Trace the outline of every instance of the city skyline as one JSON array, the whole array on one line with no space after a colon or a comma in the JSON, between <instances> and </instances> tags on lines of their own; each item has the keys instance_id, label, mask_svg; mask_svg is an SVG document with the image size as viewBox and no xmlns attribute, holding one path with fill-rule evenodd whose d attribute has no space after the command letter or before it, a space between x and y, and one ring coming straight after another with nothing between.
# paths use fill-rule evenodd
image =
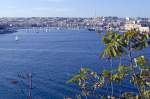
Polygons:
<instances>
[{"instance_id":1,"label":"city skyline","mask_svg":"<svg viewBox=\"0 0 150 99\"><path fill-rule=\"evenodd\" d=\"M0 17L87 17L106 16L110 16L129 17L136 17L134 16L143 17L150 17L150 13L147 13L150 8L149 5L150 1L148 0L73 0L75 1L71 0L4 0L6 1L1 1L0 9L1 9Z\"/></svg>"}]
</instances>

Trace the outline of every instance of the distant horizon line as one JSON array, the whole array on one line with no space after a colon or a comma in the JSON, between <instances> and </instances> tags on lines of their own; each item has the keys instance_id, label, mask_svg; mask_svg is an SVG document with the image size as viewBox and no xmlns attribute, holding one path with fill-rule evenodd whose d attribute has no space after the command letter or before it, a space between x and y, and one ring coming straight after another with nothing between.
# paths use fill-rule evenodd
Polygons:
<instances>
[{"instance_id":1,"label":"distant horizon line","mask_svg":"<svg viewBox=\"0 0 150 99\"><path fill-rule=\"evenodd\" d=\"M20 17L18 16L14 17L16 16L0 16L0 18L93 18L106 17L112 17L125 18L150 18L150 16L148 17L134 16L100 16L86 17L75 17L67 16L69 17L65 16L23 16L25 17L21 16Z\"/></svg>"}]
</instances>

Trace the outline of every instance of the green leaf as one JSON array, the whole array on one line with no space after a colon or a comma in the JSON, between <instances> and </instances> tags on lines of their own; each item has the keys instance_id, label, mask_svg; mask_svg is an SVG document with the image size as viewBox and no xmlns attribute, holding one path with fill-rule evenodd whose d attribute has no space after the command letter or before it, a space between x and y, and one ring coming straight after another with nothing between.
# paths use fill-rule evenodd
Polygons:
<instances>
[{"instance_id":1,"label":"green leaf","mask_svg":"<svg viewBox=\"0 0 150 99\"><path fill-rule=\"evenodd\" d=\"M119 66L118 68L118 72L123 73L125 73L129 71L130 69L130 67L126 66Z\"/></svg>"},{"instance_id":2,"label":"green leaf","mask_svg":"<svg viewBox=\"0 0 150 99\"><path fill-rule=\"evenodd\" d=\"M76 75L68 81L66 82L69 83L75 83L82 77L78 74Z\"/></svg>"},{"instance_id":3,"label":"green leaf","mask_svg":"<svg viewBox=\"0 0 150 99\"><path fill-rule=\"evenodd\" d=\"M103 76L107 78L109 78L111 75L110 71L104 70L103 72Z\"/></svg>"},{"instance_id":4,"label":"green leaf","mask_svg":"<svg viewBox=\"0 0 150 99\"><path fill-rule=\"evenodd\" d=\"M138 66L139 66L143 69L149 69L150 67L147 65L149 65L147 59L143 56L138 56L140 57L136 57L134 60L137 65Z\"/></svg>"}]
</instances>

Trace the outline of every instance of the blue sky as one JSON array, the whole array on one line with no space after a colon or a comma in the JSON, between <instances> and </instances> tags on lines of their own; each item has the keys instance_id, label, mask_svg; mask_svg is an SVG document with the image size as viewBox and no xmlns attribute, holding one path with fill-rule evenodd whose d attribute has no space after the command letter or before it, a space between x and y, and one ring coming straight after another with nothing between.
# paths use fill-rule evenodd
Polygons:
<instances>
[{"instance_id":1,"label":"blue sky","mask_svg":"<svg viewBox=\"0 0 150 99\"><path fill-rule=\"evenodd\" d=\"M57 17L55 16L62 17L84 17L103 16L117 16L121 17L132 16L150 17L150 0L1 0L0 3L0 17L29 17L33 16L44 17Z\"/></svg>"}]
</instances>

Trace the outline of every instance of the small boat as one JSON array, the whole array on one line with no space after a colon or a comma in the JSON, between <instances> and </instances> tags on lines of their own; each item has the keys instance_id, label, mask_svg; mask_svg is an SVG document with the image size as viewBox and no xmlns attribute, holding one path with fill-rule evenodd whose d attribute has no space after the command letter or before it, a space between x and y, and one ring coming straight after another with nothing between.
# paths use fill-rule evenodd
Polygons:
<instances>
[{"instance_id":1,"label":"small boat","mask_svg":"<svg viewBox=\"0 0 150 99\"><path fill-rule=\"evenodd\" d=\"M58 28L57 26L57 30L60 30L59 26Z\"/></svg>"},{"instance_id":2,"label":"small boat","mask_svg":"<svg viewBox=\"0 0 150 99\"><path fill-rule=\"evenodd\" d=\"M16 34L15 41L18 41L19 39L17 35Z\"/></svg>"},{"instance_id":3,"label":"small boat","mask_svg":"<svg viewBox=\"0 0 150 99\"><path fill-rule=\"evenodd\" d=\"M96 31L96 29L92 28L87 29L90 31Z\"/></svg>"}]
</instances>

